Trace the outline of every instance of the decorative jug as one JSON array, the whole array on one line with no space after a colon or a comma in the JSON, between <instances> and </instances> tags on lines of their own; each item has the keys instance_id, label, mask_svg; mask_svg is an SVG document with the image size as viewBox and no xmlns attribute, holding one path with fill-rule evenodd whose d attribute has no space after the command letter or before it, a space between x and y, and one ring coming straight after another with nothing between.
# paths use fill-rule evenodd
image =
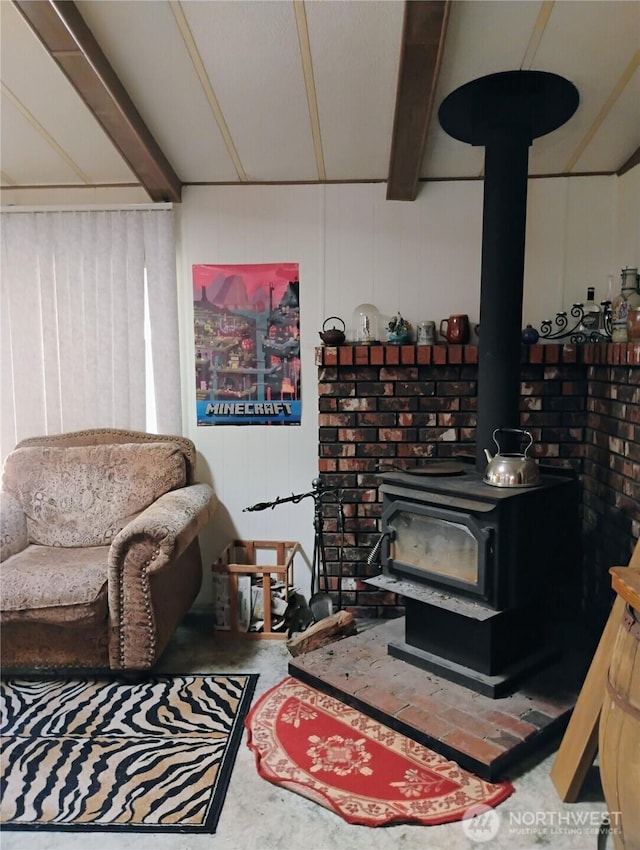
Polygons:
<instances>
[{"instance_id":1,"label":"decorative jug","mask_svg":"<svg viewBox=\"0 0 640 850\"><path fill-rule=\"evenodd\" d=\"M621 272L621 292L613 301L611 310L612 330L611 342L627 342L629 338L628 333L628 323L629 313L640 307L640 294L638 290L638 279L637 268L624 268Z\"/></svg>"}]
</instances>

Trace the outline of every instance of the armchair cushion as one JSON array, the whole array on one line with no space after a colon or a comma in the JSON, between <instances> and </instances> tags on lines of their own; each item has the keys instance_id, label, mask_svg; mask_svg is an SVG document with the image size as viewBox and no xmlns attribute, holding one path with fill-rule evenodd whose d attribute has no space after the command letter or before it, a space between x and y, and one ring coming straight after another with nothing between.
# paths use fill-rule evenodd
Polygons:
<instances>
[{"instance_id":1,"label":"armchair cushion","mask_svg":"<svg viewBox=\"0 0 640 850\"><path fill-rule=\"evenodd\" d=\"M25 513L29 543L51 547L87 547L107 545L127 523L164 494L186 484L187 474L183 452L178 444L170 442L148 442L135 444L115 444L61 447L33 446L18 448L7 457L3 477L3 486L18 502Z\"/></svg>"},{"instance_id":2,"label":"armchair cushion","mask_svg":"<svg viewBox=\"0 0 640 850\"><path fill-rule=\"evenodd\" d=\"M107 619L107 564L109 547L73 548L69 549L32 545L22 552L6 560L2 565L2 619L3 627L8 624L27 621L59 625L82 622L103 625Z\"/></svg>"}]
</instances>

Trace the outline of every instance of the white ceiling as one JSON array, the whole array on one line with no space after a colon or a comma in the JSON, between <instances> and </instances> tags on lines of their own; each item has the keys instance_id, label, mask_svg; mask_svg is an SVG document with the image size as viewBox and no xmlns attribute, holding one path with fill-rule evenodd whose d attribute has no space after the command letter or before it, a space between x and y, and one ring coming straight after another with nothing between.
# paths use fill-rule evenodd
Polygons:
<instances>
[{"instance_id":1,"label":"white ceiling","mask_svg":"<svg viewBox=\"0 0 640 850\"><path fill-rule=\"evenodd\" d=\"M402 39L404 3L399 0L282 0L78 0L77 7L181 183L385 181L388 177ZM437 108L446 95L463 84L486 74L515 69L551 71L573 81L581 95L578 111L562 128L533 142L529 162L529 174L616 173L640 148L640 2L625 0L539 2L535 0L454 0L451 7L431 120L420 170L421 179L476 178L482 174L484 152L445 135L437 119ZM12 2L0 0L1 50L0 162L4 195L19 203L23 187L112 187L115 193L141 183ZM317 114L319 127L314 140L313 117Z\"/></svg>"}]
</instances>

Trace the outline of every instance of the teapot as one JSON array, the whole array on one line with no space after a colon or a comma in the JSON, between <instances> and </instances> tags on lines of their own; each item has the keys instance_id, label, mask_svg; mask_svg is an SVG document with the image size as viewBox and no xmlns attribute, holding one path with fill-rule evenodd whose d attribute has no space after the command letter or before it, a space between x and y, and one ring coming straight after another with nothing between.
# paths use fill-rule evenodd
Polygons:
<instances>
[{"instance_id":1,"label":"teapot","mask_svg":"<svg viewBox=\"0 0 640 850\"><path fill-rule=\"evenodd\" d=\"M529 431L517 428L509 428L504 427L493 430L493 439L498 450L493 457L487 449L484 450L488 463L485 471L484 482L497 487L531 487L540 485L540 474L538 464L535 458L529 457L527 453L533 443L533 437ZM501 453L500 447L497 437L497 433L505 433L520 434L528 438L529 442L525 449L523 454L511 453Z\"/></svg>"},{"instance_id":2,"label":"teapot","mask_svg":"<svg viewBox=\"0 0 640 850\"><path fill-rule=\"evenodd\" d=\"M343 344L346 338L345 335L346 326L343 320L335 316L326 319L322 327L322 332L319 332L319 336L324 344L333 346ZM338 321L342 326L342 330L334 326L326 331L326 324L331 321Z\"/></svg>"}]
</instances>

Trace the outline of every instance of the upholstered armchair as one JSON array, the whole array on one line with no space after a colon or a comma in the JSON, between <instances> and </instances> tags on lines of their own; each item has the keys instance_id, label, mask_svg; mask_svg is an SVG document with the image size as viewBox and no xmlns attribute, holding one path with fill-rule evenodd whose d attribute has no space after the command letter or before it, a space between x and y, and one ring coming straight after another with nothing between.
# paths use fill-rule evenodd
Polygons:
<instances>
[{"instance_id":1,"label":"upholstered armchair","mask_svg":"<svg viewBox=\"0 0 640 850\"><path fill-rule=\"evenodd\" d=\"M214 518L218 502L210 485L195 483L195 446L189 439L105 428L23 440L5 460L2 479L0 577L1 662L3 669L85 669L140 670L151 669L199 592L202 579L202 565L197 534Z\"/></svg>"}]
</instances>

